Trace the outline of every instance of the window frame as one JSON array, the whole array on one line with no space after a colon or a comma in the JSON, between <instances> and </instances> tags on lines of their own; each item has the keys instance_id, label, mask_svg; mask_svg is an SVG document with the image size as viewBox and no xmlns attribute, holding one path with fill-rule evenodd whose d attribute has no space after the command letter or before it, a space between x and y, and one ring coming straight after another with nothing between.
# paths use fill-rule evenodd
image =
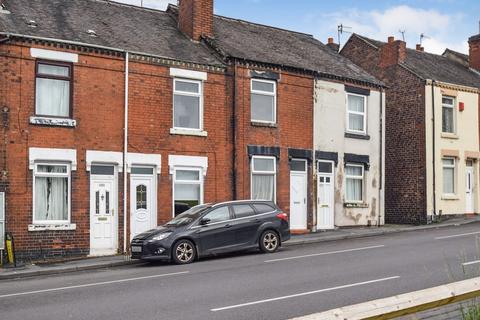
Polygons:
<instances>
[{"instance_id":1,"label":"window frame","mask_svg":"<svg viewBox=\"0 0 480 320\"><path fill-rule=\"evenodd\" d=\"M34 168L32 172L32 197L33 201L32 206L32 224L37 225L56 225L71 224L71 194L72 196L71 187L71 164L63 162L37 162L34 164ZM68 184L67 188L68 192L67 206L68 210L67 216L67 220L40 220L36 219L35 214L35 207L36 193L35 195L36 179L38 177L60 177L62 178L67 177ZM53 173L38 172L38 165L57 166L66 166L67 169L66 173Z\"/></svg>"},{"instance_id":2,"label":"window frame","mask_svg":"<svg viewBox=\"0 0 480 320\"><path fill-rule=\"evenodd\" d=\"M34 115L40 117L54 118L65 119L73 119L73 94L74 72L73 63L69 62L58 61L38 59L35 62L35 74L34 97ZM63 116L43 114L37 113L37 78L56 80L69 81L69 109L69 116ZM48 75L39 73L39 65L46 65L62 67L69 67L69 77L58 76L52 75Z\"/></svg>"},{"instance_id":3,"label":"window frame","mask_svg":"<svg viewBox=\"0 0 480 320\"><path fill-rule=\"evenodd\" d=\"M198 132L203 131L204 124L203 126L204 117L203 113L204 111L203 84L204 84L202 80L189 79L185 78L177 77L173 78L172 103L172 128L175 130L184 130ZM195 97L199 97L199 128L192 128L175 126L175 96L176 94L184 96ZM176 81L198 84L199 88L199 92L195 93L178 90L176 88Z\"/></svg>"},{"instance_id":4,"label":"window frame","mask_svg":"<svg viewBox=\"0 0 480 320\"><path fill-rule=\"evenodd\" d=\"M363 164L353 163L346 163L345 166L345 203L351 203L360 204L364 203L365 197L365 168ZM361 200L354 200L348 199L347 186L348 179L360 180L362 184ZM360 167L362 171L361 178L358 177L360 176L355 176L349 175L348 176L346 168L348 167Z\"/></svg>"},{"instance_id":5,"label":"window frame","mask_svg":"<svg viewBox=\"0 0 480 320\"><path fill-rule=\"evenodd\" d=\"M454 157L443 157L441 158L442 162L442 195L449 196L456 196L457 194L457 166L457 159ZM445 178L444 172L445 168L453 169L453 184L452 189L453 187L453 193L445 193L443 186L444 186ZM446 165L444 164L444 160L453 160L453 164L451 165Z\"/></svg>"},{"instance_id":6,"label":"window frame","mask_svg":"<svg viewBox=\"0 0 480 320\"><path fill-rule=\"evenodd\" d=\"M198 167L187 167L179 166L173 168L172 191L172 217L175 217L175 186L178 182L178 184L190 185L194 184L196 185L200 185L200 197L198 205L204 204L204 184L203 169ZM197 171L199 174L199 180L181 180L177 182L177 171Z\"/></svg>"},{"instance_id":7,"label":"window frame","mask_svg":"<svg viewBox=\"0 0 480 320\"><path fill-rule=\"evenodd\" d=\"M445 95L441 95L442 101L442 109L441 128L441 132L445 134L455 135L457 132L457 121L456 102L456 98L451 96ZM452 132L444 131L443 128L443 109L446 108L451 108L452 110ZM451 99L452 103L451 105L447 104L446 105L443 101L444 98L449 99Z\"/></svg>"},{"instance_id":8,"label":"window frame","mask_svg":"<svg viewBox=\"0 0 480 320\"><path fill-rule=\"evenodd\" d=\"M273 80L262 79L256 78L251 78L250 81L250 122L257 123L272 124L276 124L277 122L277 81ZM252 94L264 95L265 96L273 97L273 121L269 121L253 119L252 110L252 100L251 98ZM258 90L254 90L253 88L253 84L254 80L256 82L260 82L264 83L273 84L273 91L274 92L270 93L266 91Z\"/></svg>"},{"instance_id":9,"label":"window frame","mask_svg":"<svg viewBox=\"0 0 480 320\"><path fill-rule=\"evenodd\" d=\"M335 166L335 162L331 160L317 160L317 166L316 171L318 175L332 175L334 174ZM320 170L319 165L321 163L327 163L331 165L331 171L329 172L318 171Z\"/></svg>"},{"instance_id":10,"label":"window frame","mask_svg":"<svg viewBox=\"0 0 480 320\"><path fill-rule=\"evenodd\" d=\"M251 157L250 172L250 198L252 198L253 192L253 176L254 174L261 175L272 175L273 173L274 181L273 180L274 185L273 200L271 199L262 199L260 200L271 201L276 204L277 200L276 195L277 197L277 161L276 157L272 156L263 156L255 155ZM254 170L254 160L256 159L269 159L269 160L273 159L273 166L274 170L272 171L259 171ZM260 199L256 199L254 200L258 200Z\"/></svg>"},{"instance_id":11,"label":"window frame","mask_svg":"<svg viewBox=\"0 0 480 320\"><path fill-rule=\"evenodd\" d=\"M367 107L367 96L365 95L358 94L347 92L346 95L346 132L348 133L360 135L367 135L367 114L368 116ZM349 110L349 96L355 96L363 98L364 106L364 112L352 111ZM362 115L363 117L363 130L354 130L349 128L349 120L350 114Z\"/></svg>"}]
</instances>

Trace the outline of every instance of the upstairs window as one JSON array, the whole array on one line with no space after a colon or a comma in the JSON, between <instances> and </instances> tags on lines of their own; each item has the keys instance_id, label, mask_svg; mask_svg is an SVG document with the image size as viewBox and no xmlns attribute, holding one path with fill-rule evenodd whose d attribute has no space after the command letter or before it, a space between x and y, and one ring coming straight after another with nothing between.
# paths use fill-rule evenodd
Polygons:
<instances>
[{"instance_id":1,"label":"upstairs window","mask_svg":"<svg viewBox=\"0 0 480 320\"><path fill-rule=\"evenodd\" d=\"M455 133L455 110L454 105L455 99L451 97L442 96L442 132L445 133Z\"/></svg>"},{"instance_id":2,"label":"upstairs window","mask_svg":"<svg viewBox=\"0 0 480 320\"><path fill-rule=\"evenodd\" d=\"M366 110L366 96L347 93L347 132L366 135L366 125L367 121Z\"/></svg>"},{"instance_id":3,"label":"upstairs window","mask_svg":"<svg viewBox=\"0 0 480 320\"><path fill-rule=\"evenodd\" d=\"M67 118L71 117L71 98L72 76L72 65L68 63L37 62L36 67L36 80L35 103L35 113L39 116L58 117Z\"/></svg>"},{"instance_id":4,"label":"upstairs window","mask_svg":"<svg viewBox=\"0 0 480 320\"><path fill-rule=\"evenodd\" d=\"M251 79L251 122L276 123L276 81L267 80Z\"/></svg>"},{"instance_id":5,"label":"upstairs window","mask_svg":"<svg viewBox=\"0 0 480 320\"><path fill-rule=\"evenodd\" d=\"M202 82L200 81L181 79L174 79L173 110L173 124L175 129L202 130L202 115L203 111L202 100Z\"/></svg>"}]
</instances>

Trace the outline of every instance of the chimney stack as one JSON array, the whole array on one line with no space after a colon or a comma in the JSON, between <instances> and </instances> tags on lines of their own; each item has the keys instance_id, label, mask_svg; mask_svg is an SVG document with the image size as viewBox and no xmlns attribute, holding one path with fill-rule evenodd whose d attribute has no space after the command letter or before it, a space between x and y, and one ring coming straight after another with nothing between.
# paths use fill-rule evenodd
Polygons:
<instances>
[{"instance_id":1,"label":"chimney stack","mask_svg":"<svg viewBox=\"0 0 480 320\"><path fill-rule=\"evenodd\" d=\"M193 40L199 42L202 36L209 37L213 37L213 0L179 0L179 6L178 23L179 29Z\"/></svg>"},{"instance_id":2,"label":"chimney stack","mask_svg":"<svg viewBox=\"0 0 480 320\"><path fill-rule=\"evenodd\" d=\"M328 38L327 47L328 47L334 51L337 52L339 52L339 44L337 44L335 43L333 38L331 37Z\"/></svg>"},{"instance_id":3,"label":"chimney stack","mask_svg":"<svg viewBox=\"0 0 480 320\"><path fill-rule=\"evenodd\" d=\"M421 44L416 44L416 50L419 51L423 52L424 51L424 47L421 46Z\"/></svg>"},{"instance_id":4,"label":"chimney stack","mask_svg":"<svg viewBox=\"0 0 480 320\"><path fill-rule=\"evenodd\" d=\"M480 71L480 34L477 34L477 35L470 37L468 41L469 45L469 66L474 69Z\"/></svg>"},{"instance_id":5,"label":"chimney stack","mask_svg":"<svg viewBox=\"0 0 480 320\"><path fill-rule=\"evenodd\" d=\"M393 36L390 36L387 43L381 47L380 58L380 67L387 67L404 62L406 57L406 42L399 40L395 40Z\"/></svg>"}]
</instances>

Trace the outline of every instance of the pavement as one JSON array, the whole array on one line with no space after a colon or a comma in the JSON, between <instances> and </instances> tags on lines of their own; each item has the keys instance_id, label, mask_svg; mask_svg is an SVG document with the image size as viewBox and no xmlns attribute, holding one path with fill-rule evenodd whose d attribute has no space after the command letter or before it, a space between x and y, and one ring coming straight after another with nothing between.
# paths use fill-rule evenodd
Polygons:
<instances>
[{"instance_id":1,"label":"pavement","mask_svg":"<svg viewBox=\"0 0 480 320\"><path fill-rule=\"evenodd\" d=\"M412 225L386 225L379 227L360 227L338 228L334 230L322 231L299 235L293 235L290 240L282 244L285 247L351 239L354 239L414 231L436 229L455 226L460 226L480 221L480 216L471 216L469 217L461 217L449 219L442 222L416 226ZM28 264L18 268L0 268L0 281L5 280L56 274L75 272L88 270L101 269L124 266L127 265L142 264L143 262L136 260L131 260L129 256L119 255L93 258L77 259L70 261L56 261L52 263L44 262L37 264Z\"/></svg>"},{"instance_id":2,"label":"pavement","mask_svg":"<svg viewBox=\"0 0 480 320\"><path fill-rule=\"evenodd\" d=\"M433 287L454 281L478 276L480 269L479 253L480 221L467 224L453 225L431 229L374 236L283 247L275 254L262 254L257 251L245 252L202 259L190 265L174 265L167 263L139 264L76 272L0 281L0 318L12 320L100 319L107 320L131 319L212 320L238 320L287 319L400 294Z\"/></svg>"}]
</instances>

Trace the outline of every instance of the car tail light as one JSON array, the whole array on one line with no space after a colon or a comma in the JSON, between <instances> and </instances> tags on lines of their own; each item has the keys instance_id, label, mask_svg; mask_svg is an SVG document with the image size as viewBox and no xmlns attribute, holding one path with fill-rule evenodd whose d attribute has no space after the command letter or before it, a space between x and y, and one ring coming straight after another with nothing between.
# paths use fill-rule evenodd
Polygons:
<instances>
[{"instance_id":1,"label":"car tail light","mask_svg":"<svg viewBox=\"0 0 480 320\"><path fill-rule=\"evenodd\" d=\"M287 222L288 222L288 215L285 213L280 213L276 215L276 217Z\"/></svg>"}]
</instances>

